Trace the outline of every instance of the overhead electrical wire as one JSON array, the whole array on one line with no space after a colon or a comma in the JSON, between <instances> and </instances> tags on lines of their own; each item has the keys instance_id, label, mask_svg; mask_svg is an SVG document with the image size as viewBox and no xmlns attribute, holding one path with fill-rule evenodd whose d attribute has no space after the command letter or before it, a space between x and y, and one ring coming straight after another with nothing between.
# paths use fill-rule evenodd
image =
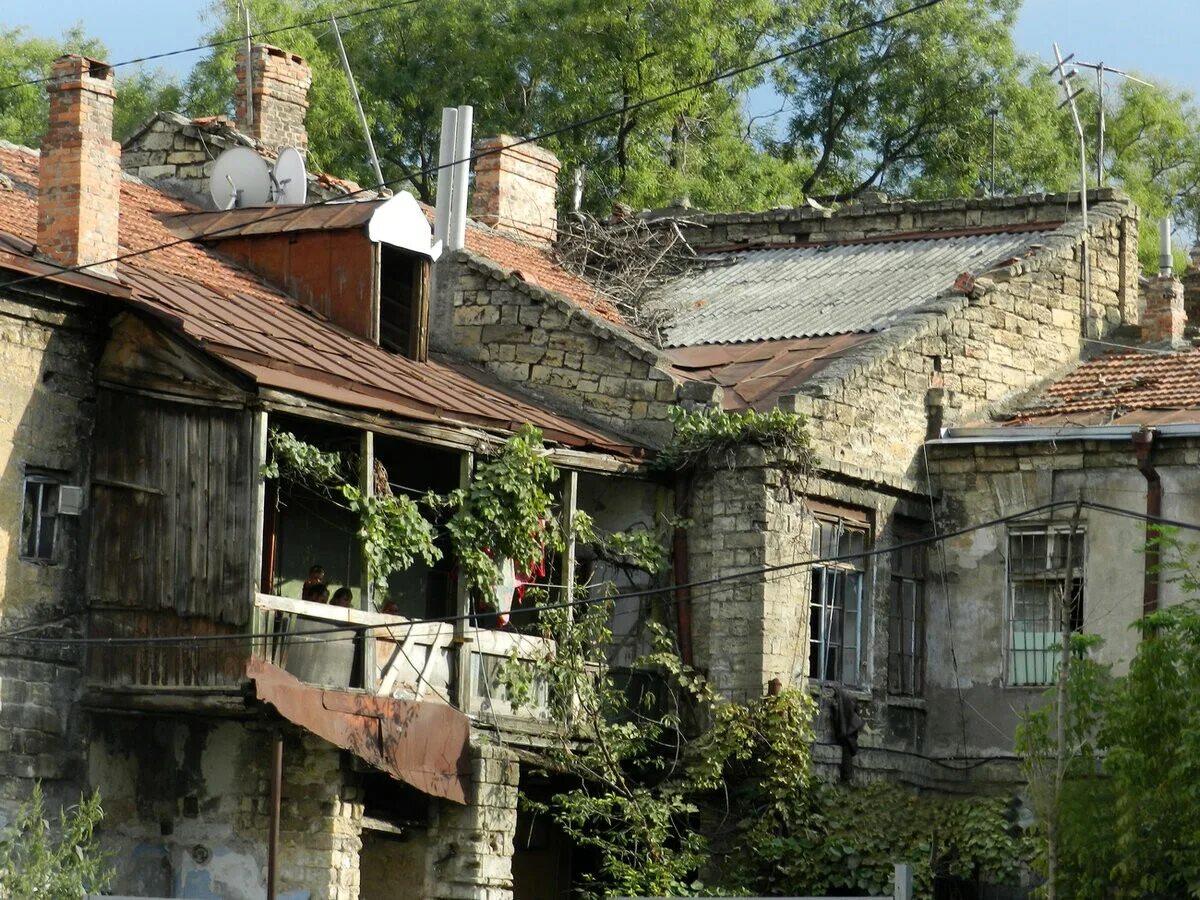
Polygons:
<instances>
[{"instance_id":1,"label":"overhead electrical wire","mask_svg":"<svg viewBox=\"0 0 1200 900\"><path fill-rule=\"evenodd\" d=\"M236 37L149 55L113 63L105 63L106 68L112 69L159 60L185 54L223 47L232 44L242 44L248 40L262 38L303 28L329 24L330 18L326 16L319 19L307 20L289 25L242 35ZM396 1L356 10L335 14L336 19L350 19L398 8L414 5L423 0L396 0ZM50 83L57 79L51 75L0 85L0 93L26 86Z\"/></svg>"},{"instance_id":2,"label":"overhead electrical wire","mask_svg":"<svg viewBox=\"0 0 1200 900\"><path fill-rule=\"evenodd\" d=\"M705 601L720 595L717 587L732 582L765 575L784 577L786 573L818 565L852 561L886 555L902 549L941 544L948 540L981 530L1043 514L1066 507L1074 507L1078 501L1060 500L923 538L836 556L814 558L771 566L766 566L683 584L663 586L531 607L529 611L545 611L571 609L651 596L669 595L681 589L708 588L712 590L692 594L693 601ZM13 632L0 633L0 640L34 644L74 644L108 646L125 646L193 644L280 638L283 632L253 632L219 635L190 635L143 637L71 638L33 638L22 635L31 628L26 626ZM317 629L301 635L307 644L354 639L360 634L419 625L448 624L476 620L489 613L476 613L408 620L400 623L365 624L352 622L331 624L328 629ZM1165 519L1115 507L1083 501L1082 507L1141 520L1155 520L1156 524L1187 530L1200 531L1200 524ZM336 635L324 639L320 635Z\"/></svg>"},{"instance_id":3,"label":"overhead electrical wire","mask_svg":"<svg viewBox=\"0 0 1200 900\"><path fill-rule=\"evenodd\" d=\"M663 101L713 85L745 73L837 42L853 35L876 28L939 5L948 0L925 0L902 10L725 71L696 82L624 106L611 109L558 127L537 132L499 148L487 149L441 165L434 165L408 172L387 181L301 207L284 207L278 212L256 219L256 225L306 209L346 200L352 197L409 183L419 177L433 175L442 169L468 163L527 144L581 129L613 117L626 115ZM23 277L0 283L1 287L12 288L139 257L183 244L192 244L241 228L240 224L232 224L221 228L118 255L84 265L62 267L51 273Z\"/></svg>"}]
</instances>

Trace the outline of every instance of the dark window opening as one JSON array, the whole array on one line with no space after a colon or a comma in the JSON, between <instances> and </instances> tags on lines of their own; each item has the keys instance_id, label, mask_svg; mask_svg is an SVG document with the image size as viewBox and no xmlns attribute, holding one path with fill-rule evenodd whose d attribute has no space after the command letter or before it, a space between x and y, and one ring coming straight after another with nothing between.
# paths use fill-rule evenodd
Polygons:
<instances>
[{"instance_id":1,"label":"dark window opening","mask_svg":"<svg viewBox=\"0 0 1200 900\"><path fill-rule=\"evenodd\" d=\"M24 486L20 555L22 559L39 562L49 563L54 561L58 524L61 481L58 476L49 473L31 471L26 474Z\"/></svg>"},{"instance_id":2,"label":"dark window opening","mask_svg":"<svg viewBox=\"0 0 1200 900\"><path fill-rule=\"evenodd\" d=\"M888 689L891 694L914 696L922 694L925 663L925 546L914 546L896 550L891 555L891 577L889 585L889 628ZM902 544L916 540L920 537L915 531L896 530L897 542Z\"/></svg>"},{"instance_id":3,"label":"dark window opening","mask_svg":"<svg viewBox=\"0 0 1200 900\"><path fill-rule=\"evenodd\" d=\"M384 244L382 250L380 286L380 346L389 351L423 361L426 351L428 321L427 284L429 263L424 259Z\"/></svg>"}]
</instances>

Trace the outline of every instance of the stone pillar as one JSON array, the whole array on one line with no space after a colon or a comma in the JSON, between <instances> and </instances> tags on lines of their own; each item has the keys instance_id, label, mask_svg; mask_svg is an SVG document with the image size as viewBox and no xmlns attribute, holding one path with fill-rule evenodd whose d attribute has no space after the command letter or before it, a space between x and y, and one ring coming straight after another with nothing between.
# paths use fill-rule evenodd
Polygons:
<instances>
[{"instance_id":1,"label":"stone pillar","mask_svg":"<svg viewBox=\"0 0 1200 900\"><path fill-rule=\"evenodd\" d=\"M246 56L244 48L238 52L235 99L237 123L240 129L254 138L267 150L275 152L289 146L304 151L308 143L305 119L308 106L308 93L312 80L311 69L302 57L268 45L256 45L251 48L251 98L252 122L248 122L245 72Z\"/></svg>"},{"instance_id":2,"label":"stone pillar","mask_svg":"<svg viewBox=\"0 0 1200 900\"><path fill-rule=\"evenodd\" d=\"M547 244L553 243L557 234L557 178L561 164L553 153L532 143L525 143L513 147L520 140L507 134L484 139L475 146L475 153L481 154L475 163L475 181L471 204L471 215L479 221L514 233L535 242Z\"/></svg>"},{"instance_id":3,"label":"stone pillar","mask_svg":"<svg viewBox=\"0 0 1200 900\"><path fill-rule=\"evenodd\" d=\"M493 745L481 744L472 746L470 803L465 807L445 801L435 803L429 830L429 848L426 858L426 888L424 896L433 900L511 900L513 895L512 862L516 829L519 769L515 756L509 750Z\"/></svg>"},{"instance_id":4,"label":"stone pillar","mask_svg":"<svg viewBox=\"0 0 1200 900\"><path fill-rule=\"evenodd\" d=\"M285 745L283 799L281 821L279 891L284 896L289 891L308 891L310 900L357 900L359 893L359 855L361 848L362 793L342 751L320 738L306 733L298 746L290 741ZM259 786L269 798L270 792L268 783Z\"/></svg>"},{"instance_id":5,"label":"stone pillar","mask_svg":"<svg viewBox=\"0 0 1200 900\"><path fill-rule=\"evenodd\" d=\"M1144 310L1141 323L1141 336L1144 343L1167 343L1174 345L1182 341L1186 322L1184 285L1170 274L1154 277L1144 290Z\"/></svg>"},{"instance_id":6,"label":"stone pillar","mask_svg":"<svg viewBox=\"0 0 1200 900\"><path fill-rule=\"evenodd\" d=\"M105 63L71 54L54 61L47 89L50 103L49 127L42 142L39 172L38 218L38 251L63 267L92 266L91 273L115 276L116 262L97 263L119 255L118 230L120 175L120 145L112 139L114 93L112 69Z\"/></svg>"}]
</instances>

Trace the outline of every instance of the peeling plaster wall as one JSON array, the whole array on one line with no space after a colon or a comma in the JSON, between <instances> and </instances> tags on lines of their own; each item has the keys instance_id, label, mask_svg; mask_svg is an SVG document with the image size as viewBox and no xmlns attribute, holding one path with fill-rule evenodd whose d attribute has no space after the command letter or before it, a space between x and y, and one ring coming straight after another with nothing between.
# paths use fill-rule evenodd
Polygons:
<instances>
[{"instance_id":1,"label":"peeling plaster wall","mask_svg":"<svg viewBox=\"0 0 1200 900\"><path fill-rule=\"evenodd\" d=\"M1015 726L1022 711L1040 705L1044 688L1006 686L1004 650L1008 642L1007 575L1007 527L999 526L946 540L944 576L950 599L951 630L944 610L930 609L928 634L929 745L942 752L955 753L964 745L973 753L1011 753ZM1146 485L1129 442L1062 441L1055 443L988 445L933 445L931 463L942 506L941 525L945 530L1014 513L1054 501L1082 499L1145 513ZM1119 673L1124 672L1138 647L1138 635L1129 626L1142 615L1145 529L1143 522L1084 509L1080 521L1086 532L1084 579L1084 629L1105 639L1096 657ZM1200 514L1200 444L1173 442L1156 448L1153 456L1164 485L1164 516L1196 521ZM1181 587L1160 575L1162 604L1178 603L1182 598ZM940 557L930 559L932 590L940 590ZM1070 507L1055 510L1054 521L1070 521ZM1049 521L1048 514L1030 519L1031 523Z\"/></svg>"},{"instance_id":2,"label":"peeling plaster wall","mask_svg":"<svg viewBox=\"0 0 1200 900\"><path fill-rule=\"evenodd\" d=\"M135 895L231 900L260 900L265 891L270 793L271 732L260 726L231 721L108 718L96 721L89 759L88 781L100 788L106 814L102 837L118 868L114 891ZM349 770L345 754L317 738L289 733L285 740L280 849L280 897L289 900L355 900L359 895L359 858L362 805L356 774Z\"/></svg>"}]
</instances>

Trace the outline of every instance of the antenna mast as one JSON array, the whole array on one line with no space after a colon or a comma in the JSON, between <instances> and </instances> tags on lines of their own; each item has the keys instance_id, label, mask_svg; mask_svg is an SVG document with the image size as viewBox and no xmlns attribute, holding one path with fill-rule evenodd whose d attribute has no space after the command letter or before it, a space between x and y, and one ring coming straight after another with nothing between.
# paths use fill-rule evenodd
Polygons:
<instances>
[{"instance_id":1,"label":"antenna mast","mask_svg":"<svg viewBox=\"0 0 1200 900\"><path fill-rule=\"evenodd\" d=\"M1151 83L1118 69L1108 66L1104 62L1092 63L1076 61L1077 66L1093 69L1096 73L1098 102L1097 129L1097 157L1096 161L1097 181L1097 187L1103 187L1105 179L1104 165L1105 151L1106 116L1105 105L1105 74L1109 73L1117 75L1134 82L1149 87L1155 87Z\"/></svg>"},{"instance_id":2,"label":"antenna mast","mask_svg":"<svg viewBox=\"0 0 1200 900\"><path fill-rule=\"evenodd\" d=\"M1063 90L1065 98L1058 108L1070 107L1074 126L1079 140L1080 170L1080 197L1083 231L1081 244L1082 254L1082 269L1083 291L1081 317L1081 325L1082 333L1085 338L1090 336L1088 324L1091 300L1090 265L1088 241L1087 164L1086 144L1083 128L1075 101L1083 89L1073 90L1072 79L1078 74L1075 68L1067 72L1065 65L1075 56L1071 53L1064 59L1058 46L1055 42L1053 46L1056 63L1049 73L1055 75Z\"/></svg>"},{"instance_id":3,"label":"antenna mast","mask_svg":"<svg viewBox=\"0 0 1200 900\"><path fill-rule=\"evenodd\" d=\"M245 125L248 129L254 122L253 89L252 43L249 6L246 0L238 0L238 5L243 15L246 60L245 71L245 90L246 94L245 113Z\"/></svg>"},{"instance_id":4,"label":"antenna mast","mask_svg":"<svg viewBox=\"0 0 1200 900\"><path fill-rule=\"evenodd\" d=\"M383 191L386 187L374 146L368 123L360 100L355 81L344 47L336 15L331 15L331 21L342 64L347 78L352 98L356 108L361 126L363 130L373 170L376 180L376 191Z\"/></svg>"}]
</instances>

